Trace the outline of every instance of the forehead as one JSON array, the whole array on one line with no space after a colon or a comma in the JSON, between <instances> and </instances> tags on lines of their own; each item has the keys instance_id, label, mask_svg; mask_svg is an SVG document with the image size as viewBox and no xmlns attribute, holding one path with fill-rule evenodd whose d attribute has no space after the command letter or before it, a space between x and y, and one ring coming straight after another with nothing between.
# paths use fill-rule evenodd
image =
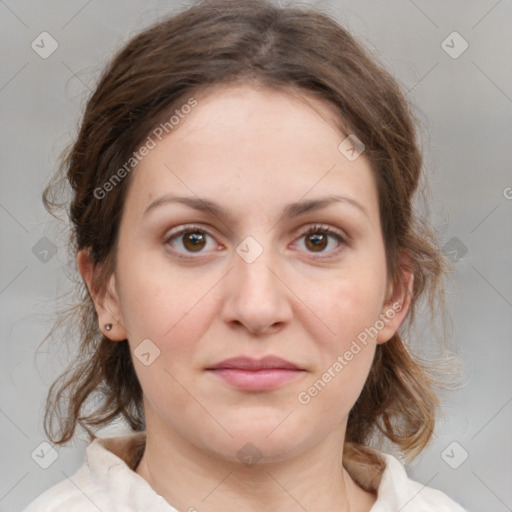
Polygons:
<instances>
[{"instance_id":1,"label":"forehead","mask_svg":"<svg viewBox=\"0 0 512 512\"><path fill-rule=\"evenodd\" d=\"M222 85L201 89L193 96L197 101L197 107L181 121L173 132L176 141L214 145L218 148L225 148L228 152L240 148L246 151L252 146L257 152L257 144L293 146L293 141L312 141L311 145L319 148L326 147L333 141L324 138L329 130L338 139L341 120L336 114L334 106L315 98L311 93L294 88L271 89L257 84L244 84L242 85ZM242 148L238 144L245 140L248 144ZM323 130L315 136L320 124Z\"/></svg>"},{"instance_id":2,"label":"forehead","mask_svg":"<svg viewBox=\"0 0 512 512\"><path fill-rule=\"evenodd\" d=\"M220 86L199 91L193 97L197 105L181 115L170 133L161 140L138 165L134 173L131 191L137 191L135 200L140 208L165 192L184 193L235 205L262 204L296 201L306 194L343 193L357 198L368 206L377 199L371 167L364 155L351 162L337 148L347 135L340 130L341 121L332 106L305 92L276 90L248 85L234 86Z\"/></svg>"}]
</instances>

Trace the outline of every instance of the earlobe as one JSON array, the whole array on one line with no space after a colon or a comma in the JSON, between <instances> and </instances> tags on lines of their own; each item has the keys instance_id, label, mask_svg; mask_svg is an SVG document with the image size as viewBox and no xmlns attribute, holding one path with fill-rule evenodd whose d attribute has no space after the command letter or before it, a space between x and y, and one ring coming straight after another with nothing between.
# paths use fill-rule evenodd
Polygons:
<instances>
[{"instance_id":1,"label":"earlobe","mask_svg":"<svg viewBox=\"0 0 512 512\"><path fill-rule=\"evenodd\" d=\"M97 287L97 279L100 268L95 268L87 249L81 249L77 255L77 263L78 269L86 285L94 305L97 315L99 328L104 335L113 341L121 341L127 339L127 334L123 326L120 305L115 288L115 277L112 273L108 278L108 282L102 287Z\"/></svg>"},{"instance_id":2,"label":"earlobe","mask_svg":"<svg viewBox=\"0 0 512 512\"><path fill-rule=\"evenodd\" d=\"M410 271L403 271L403 275L405 283L400 285L393 289L388 299L384 305L380 317L383 327L380 329L376 339L376 344L381 344L390 340L398 330L406 318L409 312L412 303L414 276Z\"/></svg>"}]
</instances>

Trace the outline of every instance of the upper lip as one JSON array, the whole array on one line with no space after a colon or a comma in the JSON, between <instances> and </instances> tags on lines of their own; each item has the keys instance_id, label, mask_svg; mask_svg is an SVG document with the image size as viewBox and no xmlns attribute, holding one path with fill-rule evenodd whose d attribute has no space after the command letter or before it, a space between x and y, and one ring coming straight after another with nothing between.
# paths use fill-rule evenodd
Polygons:
<instances>
[{"instance_id":1,"label":"upper lip","mask_svg":"<svg viewBox=\"0 0 512 512\"><path fill-rule=\"evenodd\" d=\"M277 369L302 370L298 366L291 362L276 356L268 356L258 359L242 356L240 357L235 357L227 359L207 368L207 370L218 369L229 369L250 370Z\"/></svg>"}]
</instances>

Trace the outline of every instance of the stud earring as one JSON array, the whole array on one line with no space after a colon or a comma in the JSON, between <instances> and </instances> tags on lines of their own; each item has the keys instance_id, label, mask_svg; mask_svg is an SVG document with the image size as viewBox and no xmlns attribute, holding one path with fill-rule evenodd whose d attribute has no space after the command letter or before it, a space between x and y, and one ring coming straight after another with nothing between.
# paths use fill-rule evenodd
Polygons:
<instances>
[{"instance_id":1,"label":"stud earring","mask_svg":"<svg viewBox=\"0 0 512 512\"><path fill-rule=\"evenodd\" d=\"M113 325L110 323L106 323L104 327L106 331L110 331L112 329Z\"/></svg>"}]
</instances>

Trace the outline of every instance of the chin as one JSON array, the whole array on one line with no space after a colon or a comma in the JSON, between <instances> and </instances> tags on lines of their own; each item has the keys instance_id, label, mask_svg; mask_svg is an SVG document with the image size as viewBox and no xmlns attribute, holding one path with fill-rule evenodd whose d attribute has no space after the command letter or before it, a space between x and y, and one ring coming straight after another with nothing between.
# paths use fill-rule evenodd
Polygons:
<instances>
[{"instance_id":1,"label":"chin","mask_svg":"<svg viewBox=\"0 0 512 512\"><path fill-rule=\"evenodd\" d=\"M203 432L201 436L204 448L225 460L229 460L237 463L241 462L249 467L256 463L266 463L277 462L288 459L306 449L309 444L314 445L313 441L305 430L291 420L292 415L279 425L279 421L284 419L282 414L278 422L271 418L262 419L261 412L259 416L255 414L248 414L237 421L222 424L230 432L231 436L222 429L215 429L215 432Z\"/></svg>"}]
</instances>

